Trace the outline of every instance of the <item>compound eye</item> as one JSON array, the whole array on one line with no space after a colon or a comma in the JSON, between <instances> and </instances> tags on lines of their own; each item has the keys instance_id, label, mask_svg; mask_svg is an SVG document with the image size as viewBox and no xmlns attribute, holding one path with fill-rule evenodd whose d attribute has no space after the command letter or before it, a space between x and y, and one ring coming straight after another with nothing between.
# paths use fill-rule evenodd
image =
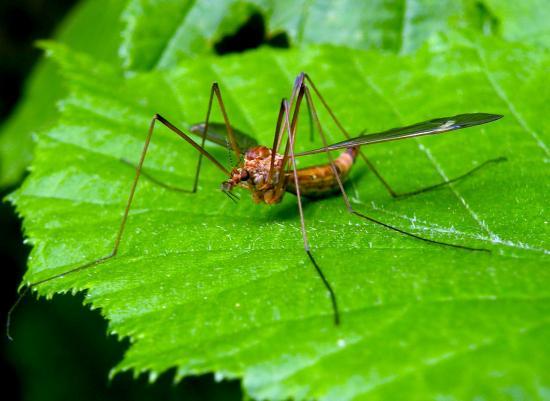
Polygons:
<instances>
[{"instance_id":1,"label":"compound eye","mask_svg":"<svg viewBox=\"0 0 550 401\"><path fill-rule=\"evenodd\" d=\"M232 188L231 182L227 181L223 181L221 185L221 190L224 192L230 191Z\"/></svg>"},{"instance_id":2,"label":"compound eye","mask_svg":"<svg viewBox=\"0 0 550 401\"><path fill-rule=\"evenodd\" d=\"M247 181L250 177L249 172L246 170L242 170L240 174L240 180L243 181Z\"/></svg>"}]
</instances>

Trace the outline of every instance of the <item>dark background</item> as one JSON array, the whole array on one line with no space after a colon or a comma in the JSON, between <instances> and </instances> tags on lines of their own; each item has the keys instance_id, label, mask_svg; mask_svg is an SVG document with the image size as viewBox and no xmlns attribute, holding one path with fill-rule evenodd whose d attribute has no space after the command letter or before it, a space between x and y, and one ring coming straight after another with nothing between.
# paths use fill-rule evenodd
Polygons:
<instances>
[{"instance_id":1,"label":"dark background","mask_svg":"<svg viewBox=\"0 0 550 401\"><path fill-rule=\"evenodd\" d=\"M15 312L12 328L13 342L2 336L2 354L1 365L4 382L3 393L11 400L147 400L152 399L175 400L241 400L242 395L238 381L216 383L211 375L187 379L177 385L172 384L173 372L166 372L155 384L149 384L145 375L135 380L129 374L119 375L112 381L108 381L109 370L121 359L128 344L106 334L106 323L97 311L91 311L82 305L83 296L59 295L48 301L28 295ZM0 5L0 125L11 113L22 93L25 80L41 55L33 45L34 40L52 37L56 27L77 2L73 0L1 0ZM24 270L29 248L24 245L20 222L11 204L0 203L0 261L2 268L2 323L17 296L16 290ZM283 34L267 38L263 18L256 13L233 35L219 39L214 48L218 54L243 51L265 44L278 47L288 47L288 38ZM0 189L0 199L4 197L17 187Z\"/></svg>"}]
</instances>

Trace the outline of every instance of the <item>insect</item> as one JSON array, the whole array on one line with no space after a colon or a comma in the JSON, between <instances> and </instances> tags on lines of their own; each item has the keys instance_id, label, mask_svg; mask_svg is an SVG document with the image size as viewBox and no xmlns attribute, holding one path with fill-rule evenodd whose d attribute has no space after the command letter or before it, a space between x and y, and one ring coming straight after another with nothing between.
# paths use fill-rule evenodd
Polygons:
<instances>
[{"instance_id":1,"label":"insect","mask_svg":"<svg viewBox=\"0 0 550 401\"><path fill-rule=\"evenodd\" d=\"M302 72L295 80L290 100L283 99L280 105L273 142L270 147L257 144L254 139L231 126L217 82L212 84L205 121L190 128L190 133L201 136L200 143L196 142L186 133L157 113L151 121L132 184L129 196L111 252L105 256L83 264L70 270L27 285L8 314L7 329L8 338L11 313L29 289L49 281L99 265L117 255L139 179L142 175L165 188L193 193L197 191L202 160L204 156L226 175L227 179L221 183L221 190L235 202L239 196L233 192L237 187L249 191L254 202L270 205L279 203L287 192L296 195L304 250L330 297L334 325L340 324L340 314L336 294L313 254L308 237L302 204L302 197L321 198L334 193L340 192L347 209L353 215L403 235L432 244L470 251L485 252L490 250L428 239L375 219L354 209L346 192L344 184L356 160L360 157L385 187L392 197L399 198L430 191L464 178L489 164L504 161L503 157L489 160L460 176L407 193L396 193L359 148L364 145L441 133L487 123L500 119L502 115L483 113L461 114L452 117L438 118L399 128L395 128L376 133L364 134L352 138L336 116L308 74ZM195 176L191 191L172 187L157 180L142 169L155 126L158 121L186 141L199 152ZM300 108L305 99L310 117L323 144L321 148L299 153L294 152ZM328 144L312 98L314 93L346 139L339 143ZM206 140L222 145L226 145L236 158L236 164L230 171L205 149ZM318 153L326 153L328 160L327 164L297 169L296 158ZM209 121L215 97L225 122L217 123ZM330 151L344 149L336 159ZM225 130L225 135L219 134L220 130Z\"/></svg>"}]
</instances>

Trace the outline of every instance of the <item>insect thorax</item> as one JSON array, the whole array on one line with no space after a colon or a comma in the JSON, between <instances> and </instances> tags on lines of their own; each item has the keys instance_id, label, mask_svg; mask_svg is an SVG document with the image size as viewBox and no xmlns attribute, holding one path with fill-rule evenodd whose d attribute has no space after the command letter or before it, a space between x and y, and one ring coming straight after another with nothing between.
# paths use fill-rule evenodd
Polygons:
<instances>
[{"instance_id":1,"label":"insect thorax","mask_svg":"<svg viewBox=\"0 0 550 401\"><path fill-rule=\"evenodd\" d=\"M247 150L240 165L232 170L230 179L223 184L224 188L231 190L233 187L238 186L250 190L254 201L258 203L274 204L281 201L285 191L283 182L281 186L280 180L285 178L284 174L280 174L283 156L277 153L272 157L271 150L264 146L256 146ZM273 169L270 177L272 158L273 160Z\"/></svg>"}]
</instances>

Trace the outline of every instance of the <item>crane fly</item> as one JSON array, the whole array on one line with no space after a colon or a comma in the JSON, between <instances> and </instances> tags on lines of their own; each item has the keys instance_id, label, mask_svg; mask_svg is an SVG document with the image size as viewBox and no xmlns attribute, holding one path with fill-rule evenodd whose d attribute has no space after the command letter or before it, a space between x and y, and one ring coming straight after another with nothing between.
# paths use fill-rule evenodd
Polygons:
<instances>
[{"instance_id":1,"label":"crane fly","mask_svg":"<svg viewBox=\"0 0 550 401\"><path fill-rule=\"evenodd\" d=\"M221 190L235 202L239 196L233 192L237 187L249 191L254 202L270 205L279 203L288 191L296 196L304 250L312 266L322 282L330 298L334 325L340 324L340 314L336 294L312 252L307 233L301 198L321 198L339 191L349 213L403 235L435 245L461 249L466 251L491 252L487 249L437 241L414 234L366 215L354 209L343 186L357 158L361 158L393 198L407 197L436 189L471 175L488 164L504 161L504 157L488 160L460 176L410 192L402 193L395 192L361 150L360 146L414 137L437 134L487 123L500 119L502 115L483 113L472 113L434 119L403 127L352 137L336 116L308 74L302 73L296 78L290 98L281 100L273 142L270 147L258 144L253 138L231 126L219 87L215 82L211 87L205 122L190 127L189 132L201 137L200 143L196 142L186 133L158 114L152 118L139 161L135 167L136 173L111 252L107 255L56 275L28 284L8 313L7 326L8 338L11 314L28 290L46 282L99 265L117 255L139 179L141 175L170 190L193 193L197 191L202 160L204 156L226 175L227 179L221 183ZM195 176L191 190L173 187L155 179L142 169L157 121L186 141L199 152ZM299 153L294 152L300 108L305 99L310 117L323 144L321 148ZM346 140L329 145L312 98L313 91ZM230 171L205 149L206 140L227 147L235 155L237 162ZM296 158L324 152L329 160L327 164L297 169ZM215 97L224 121L220 123L209 122ZM344 149L338 157L334 158L330 151ZM219 134L222 129L226 134Z\"/></svg>"}]
</instances>

